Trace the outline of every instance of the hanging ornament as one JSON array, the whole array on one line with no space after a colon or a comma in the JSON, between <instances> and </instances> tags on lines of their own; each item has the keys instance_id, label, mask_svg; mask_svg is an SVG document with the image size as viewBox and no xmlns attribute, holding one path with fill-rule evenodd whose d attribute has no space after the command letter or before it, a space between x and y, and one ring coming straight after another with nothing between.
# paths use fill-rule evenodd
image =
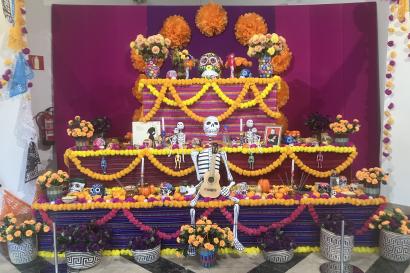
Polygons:
<instances>
[{"instance_id":1,"label":"hanging ornament","mask_svg":"<svg viewBox=\"0 0 410 273\"><path fill-rule=\"evenodd\" d=\"M101 168L103 173L106 174L107 168L107 161L105 157L102 157L101 162Z\"/></svg>"},{"instance_id":2,"label":"hanging ornament","mask_svg":"<svg viewBox=\"0 0 410 273\"><path fill-rule=\"evenodd\" d=\"M317 163L317 167L319 168L323 168L323 155L321 152L317 154L317 158L316 159Z\"/></svg>"},{"instance_id":3,"label":"hanging ornament","mask_svg":"<svg viewBox=\"0 0 410 273\"><path fill-rule=\"evenodd\" d=\"M254 168L255 158L253 154L254 153L250 153L249 158L248 156L248 161L249 167L252 171Z\"/></svg>"}]
</instances>

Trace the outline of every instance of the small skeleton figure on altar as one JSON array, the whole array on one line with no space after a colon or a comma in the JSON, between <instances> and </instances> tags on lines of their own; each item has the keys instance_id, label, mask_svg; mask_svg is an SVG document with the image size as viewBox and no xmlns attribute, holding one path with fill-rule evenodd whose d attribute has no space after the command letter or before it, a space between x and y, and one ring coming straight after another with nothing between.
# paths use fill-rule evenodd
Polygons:
<instances>
[{"instance_id":1,"label":"small skeleton figure on altar","mask_svg":"<svg viewBox=\"0 0 410 273\"><path fill-rule=\"evenodd\" d=\"M175 156L175 160L174 158L175 164L175 169L180 169L181 160L181 156L178 152Z\"/></svg>"},{"instance_id":2,"label":"small skeleton figure on altar","mask_svg":"<svg viewBox=\"0 0 410 273\"><path fill-rule=\"evenodd\" d=\"M183 134L184 124L183 122L178 122L176 128L178 129L177 136L177 140L178 148L180 149L184 148L184 147L186 143L186 136L184 132ZM182 162L185 162L184 158L184 154L182 152Z\"/></svg>"},{"instance_id":3,"label":"small skeleton figure on altar","mask_svg":"<svg viewBox=\"0 0 410 273\"><path fill-rule=\"evenodd\" d=\"M317 167L319 168L323 168L323 159L324 161L323 155L320 151L317 155L316 162L317 160Z\"/></svg>"},{"instance_id":4,"label":"small skeleton figure on altar","mask_svg":"<svg viewBox=\"0 0 410 273\"><path fill-rule=\"evenodd\" d=\"M102 157L101 160L101 167L103 174L106 174L107 168L107 161L105 157Z\"/></svg>"},{"instance_id":5,"label":"small skeleton figure on altar","mask_svg":"<svg viewBox=\"0 0 410 273\"><path fill-rule=\"evenodd\" d=\"M253 154L254 153L250 153L248 160L249 167L252 171L254 168L255 158Z\"/></svg>"},{"instance_id":6,"label":"small skeleton figure on altar","mask_svg":"<svg viewBox=\"0 0 410 273\"><path fill-rule=\"evenodd\" d=\"M210 142L210 146L200 152L196 150L191 151L191 157L195 167L198 183L195 187L197 188L197 192L190 204L191 208L190 212L191 220L191 225L195 224L195 207L200 196L212 198L217 198L221 195L235 202L234 209L234 222L233 226L234 242L234 247L241 252L244 248L243 246L239 241L237 235L237 227L239 212L239 199L230 196L230 188L235 185L233 178L228 165L227 155L225 151L220 151L217 143L212 143L212 138L216 137L220 128L220 124L217 118L213 116L205 118L203 125L203 129ZM221 187L219 183L220 177L219 170L221 164L224 164L229 184L228 186ZM193 256L196 254L195 248L189 246L188 251L188 255Z\"/></svg>"},{"instance_id":7,"label":"small skeleton figure on altar","mask_svg":"<svg viewBox=\"0 0 410 273\"><path fill-rule=\"evenodd\" d=\"M254 124L253 120L250 119L246 121L246 126L248 129L248 131L246 133L245 138L246 136L246 141L249 145L253 143L253 140L254 136L253 138L254 132L253 134L252 130L254 126Z\"/></svg>"},{"instance_id":8,"label":"small skeleton figure on altar","mask_svg":"<svg viewBox=\"0 0 410 273\"><path fill-rule=\"evenodd\" d=\"M234 73L235 65L235 55L236 54L232 53L227 56L227 60L226 63L230 70L230 78L234 78L235 77Z\"/></svg>"}]
</instances>

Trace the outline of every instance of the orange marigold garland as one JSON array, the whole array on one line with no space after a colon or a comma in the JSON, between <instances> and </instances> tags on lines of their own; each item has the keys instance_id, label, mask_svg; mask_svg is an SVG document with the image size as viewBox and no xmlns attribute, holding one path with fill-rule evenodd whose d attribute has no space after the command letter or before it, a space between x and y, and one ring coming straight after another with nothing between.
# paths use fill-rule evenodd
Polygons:
<instances>
[{"instance_id":1,"label":"orange marigold garland","mask_svg":"<svg viewBox=\"0 0 410 273\"><path fill-rule=\"evenodd\" d=\"M278 108L280 108L284 106L287 102L289 98L289 87L287 83L282 78L281 83L280 92L278 92L277 99L277 104Z\"/></svg>"},{"instance_id":2,"label":"orange marigold garland","mask_svg":"<svg viewBox=\"0 0 410 273\"><path fill-rule=\"evenodd\" d=\"M240 16L237 21L235 25L235 36L239 43L245 46L247 45L249 40L253 35L258 34L265 34L268 32L268 28L264 18L260 15L256 13L247 13Z\"/></svg>"},{"instance_id":3,"label":"orange marigold garland","mask_svg":"<svg viewBox=\"0 0 410 273\"><path fill-rule=\"evenodd\" d=\"M226 10L220 5L211 1L210 3L204 5L199 8L196 15L195 20L196 25L202 34L208 37L211 37L219 34L223 32L227 25L228 19Z\"/></svg>"},{"instance_id":4,"label":"orange marigold garland","mask_svg":"<svg viewBox=\"0 0 410 273\"><path fill-rule=\"evenodd\" d=\"M184 17L178 15L174 15L166 18L163 24L162 28L160 32L163 36L171 40L171 45L170 47L174 49L186 47L186 45L190 42L191 36L191 30L189 26Z\"/></svg>"},{"instance_id":5,"label":"orange marigold garland","mask_svg":"<svg viewBox=\"0 0 410 273\"><path fill-rule=\"evenodd\" d=\"M271 62L275 73L278 74L285 72L288 68L291 62L292 58L292 51L291 53L288 47L287 47L283 50L282 50L280 54L273 57Z\"/></svg>"}]
</instances>

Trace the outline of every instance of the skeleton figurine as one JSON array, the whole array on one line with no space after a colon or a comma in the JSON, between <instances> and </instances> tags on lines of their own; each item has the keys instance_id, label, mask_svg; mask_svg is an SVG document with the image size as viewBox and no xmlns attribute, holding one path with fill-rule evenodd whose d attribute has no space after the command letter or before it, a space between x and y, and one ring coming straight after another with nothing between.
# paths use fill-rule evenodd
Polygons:
<instances>
[{"instance_id":1,"label":"skeleton figurine","mask_svg":"<svg viewBox=\"0 0 410 273\"><path fill-rule=\"evenodd\" d=\"M175 156L175 169L180 169L181 165L181 156L178 152Z\"/></svg>"},{"instance_id":2,"label":"skeleton figurine","mask_svg":"<svg viewBox=\"0 0 410 273\"><path fill-rule=\"evenodd\" d=\"M248 159L249 168L252 170L254 169L255 158L252 152L251 152Z\"/></svg>"},{"instance_id":3,"label":"skeleton figurine","mask_svg":"<svg viewBox=\"0 0 410 273\"><path fill-rule=\"evenodd\" d=\"M246 144L247 142L249 146L254 145L255 145L258 147L260 147L261 146L260 141L261 137L257 134L257 130L255 126L254 128L254 124L253 120L250 119L246 121L246 125L248 129L245 136L246 140Z\"/></svg>"},{"instance_id":4,"label":"skeleton figurine","mask_svg":"<svg viewBox=\"0 0 410 273\"><path fill-rule=\"evenodd\" d=\"M226 152L220 151L213 155L211 146L199 152L195 150L190 153L196 170L197 179L199 183L195 186L198 190L194 198L190 204L191 208L190 212L191 220L191 224L195 225L195 210L194 208L199 198L201 185L204 183L204 174L209 171L211 166L211 157L215 156L214 168L218 171L222 160L227 173L227 178L229 182L229 186L223 186L219 194L235 202L234 209L234 223L233 227L234 241L234 247L241 252L244 248L243 245L239 242L237 234L237 226L239 211L239 199L230 196L230 188L235 185L235 183L229 169ZM212 138L216 137L220 128L220 124L217 118L213 116L208 116L203 123L203 128L205 135L209 137L211 143ZM195 249L191 247L188 250L188 254L192 256L195 255Z\"/></svg>"},{"instance_id":5,"label":"skeleton figurine","mask_svg":"<svg viewBox=\"0 0 410 273\"><path fill-rule=\"evenodd\" d=\"M177 140L178 148L180 149L184 148L184 147L186 143L186 136L184 132L183 134L184 124L183 122L178 122L176 128L178 129L177 136ZM185 162L184 155L184 153L182 153L182 162Z\"/></svg>"}]
</instances>

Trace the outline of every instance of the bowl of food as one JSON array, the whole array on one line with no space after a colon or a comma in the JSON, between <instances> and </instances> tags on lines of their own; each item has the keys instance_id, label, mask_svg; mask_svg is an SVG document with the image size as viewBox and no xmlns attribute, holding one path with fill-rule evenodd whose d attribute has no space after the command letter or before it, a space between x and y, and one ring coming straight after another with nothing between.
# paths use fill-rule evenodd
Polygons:
<instances>
[{"instance_id":1,"label":"bowl of food","mask_svg":"<svg viewBox=\"0 0 410 273\"><path fill-rule=\"evenodd\" d=\"M72 195L68 195L63 197L62 196L62 201L67 204L70 203L71 203L77 200L77 196Z\"/></svg>"}]
</instances>

